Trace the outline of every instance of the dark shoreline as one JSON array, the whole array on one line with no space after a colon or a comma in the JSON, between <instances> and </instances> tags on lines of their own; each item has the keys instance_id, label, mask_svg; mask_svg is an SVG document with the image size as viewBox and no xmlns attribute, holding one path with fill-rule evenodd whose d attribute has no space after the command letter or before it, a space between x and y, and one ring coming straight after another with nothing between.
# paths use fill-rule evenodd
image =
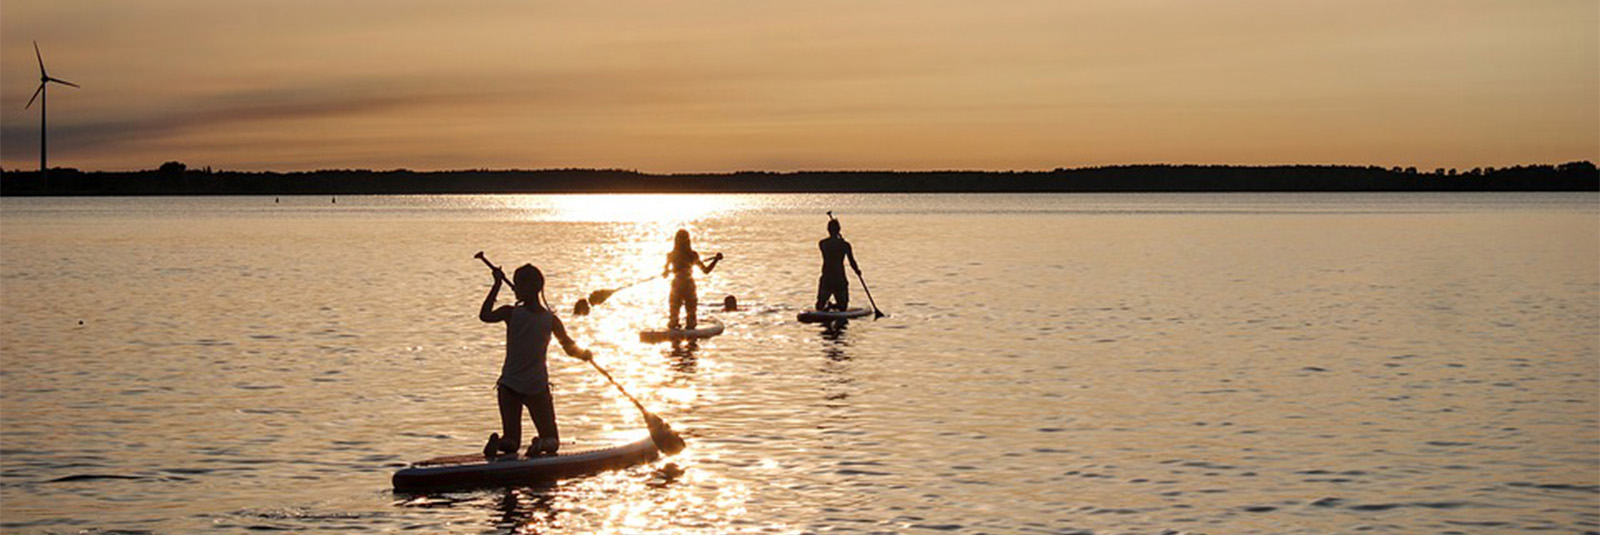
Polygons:
<instances>
[{"instance_id":1,"label":"dark shoreline","mask_svg":"<svg viewBox=\"0 0 1600 535\"><path fill-rule=\"evenodd\" d=\"M718 174L651 174L625 170L576 169L528 170L408 171L329 170L291 173L190 170L173 161L157 170L125 172L82 172L72 169L52 169L46 178L37 171L0 171L0 196L266 195L572 193L876 193L1193 192L1396 192L1419 191L1600 191L1600 173L1591 162L1556 164L1421 173L1414 169L1349 166L1247 166L1139 165L1029 171L854 171L742 172Z\"/></svg>"}]
</instances>

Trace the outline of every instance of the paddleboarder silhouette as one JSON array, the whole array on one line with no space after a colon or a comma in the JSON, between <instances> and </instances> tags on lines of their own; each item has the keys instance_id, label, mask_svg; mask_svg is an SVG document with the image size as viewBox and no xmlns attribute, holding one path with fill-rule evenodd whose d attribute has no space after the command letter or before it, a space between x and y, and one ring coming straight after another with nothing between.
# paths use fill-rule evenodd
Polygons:
<instances>
[{"instance_id":1,"label":"paddleboarder silhouette","mask_svg":"<svg viewBox=\"0 0 1600 535\"><path fill-rule=\"evenodd\" d=\"M679 329L680 308L685 312L684 329L694 330L697 325L697 290L693 275L693 268L698 265L705 274L710 274L723 257L720 252L713 256L709 264L702 261L699 254L692 248L690 235L687 230L679 229L675 235L674 248L667 256L662 277L674 276L669 297L670 318L668 325L669 330Z\"/></svg>"},{"instance_id":2,"label":"paddleboarder silhouette","mask_svg":"<svg viewBox=\"0 0 1600 535\"><path fill-rule=\"evenodd\" d=\"M561 321L543 300L544 277L537 267L527 263L516 269L512 285L517 301L514 305L495 307L497 297L503 283L507 282L504 272L491 264L494 282L481 307L479 319L486 323L505 322L507 327L506 354L496 389L503 434L491 434L484 448L484 456L489 457L515 453L520 446L522 409L526 406L538 434L526 451L527 456L555 454L559 448L559 433L548 379L547 352L551 337L555 337L567 355L586 361L593 359L592 352L580 348L567 333Z\"/></svg>"},{"instance_id":3,"label":"paddleboarder silhouette","mask_svg":"<svg viewBox=\"0 0 1600 535\"><path fill-rule=\"evenodd\" d=\"M851 244L841 236L841 226L838 220L834 218L830 210L827 230L830 236L818 242L823 261L818 286L815 310L847 310L850 301L848 280L843 263L848 259L851 268L859 278L861 271L854 256Z\"/></svg>"}]
</instances>

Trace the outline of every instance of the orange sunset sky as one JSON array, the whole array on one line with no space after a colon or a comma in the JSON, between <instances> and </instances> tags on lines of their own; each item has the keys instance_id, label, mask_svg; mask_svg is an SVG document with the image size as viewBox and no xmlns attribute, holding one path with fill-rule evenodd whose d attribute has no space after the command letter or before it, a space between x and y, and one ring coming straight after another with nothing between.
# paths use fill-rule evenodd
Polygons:
<instances>
[{"instance_id":1,"label":"orange sunset sky","mask_svg":"<svg viewBox=\"0 0 1600 535\"><path fill-rule=\"evenodd\" d=\"M38 166L39 109L23 109L39 83L32 41L38 42L50 75L83 85L48 89L50 165L93 170L149 169L169 160L230 170L413 169L600 167L659 172L825 169L1032 169L1140 163L1337 164L1463 168L1600 159L1600 2L1593 0L907 0L515 1L305 0L0 1L0 164L8 170Z\"/></svg>"}]
</instances>

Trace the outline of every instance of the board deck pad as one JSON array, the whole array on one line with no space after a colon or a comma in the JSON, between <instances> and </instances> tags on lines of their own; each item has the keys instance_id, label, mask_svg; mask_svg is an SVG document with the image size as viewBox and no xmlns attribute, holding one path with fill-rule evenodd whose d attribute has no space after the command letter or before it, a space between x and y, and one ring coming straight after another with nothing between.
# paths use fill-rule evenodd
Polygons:
<instances>
[{"instance_id":1,"label":"board deck pad","mask_svg":"<svg viewBox=\"0 0 1600 535\"><path fill-rule=\"evenodd\" d=\"M871 310L863 308L851 308L846 310L828 310L824 311L808 310L799 314L797 318L800 322L807 323L815 323L835 321L853 318L864 317L872 314Z\"/></svg>"},{"instance_id":2,"label":"board deck pad","mask_svg":"<svg viewBox=\"0 0 1600 535\"><path fill-rule=\"evenodd\" d=\"M528 456L508 454L489 460L482 453L439 457L417 462L395 473L391 481L396 490L410 492L448 490L533 483L577 476L626 467L653 460L659 456L659 452L649 435L632 442L607 447L577 448L554 455Z\"/></svg>"},{"instance_id":3,"label":"board deck pad","mask_svg":"<svg viewBox=\"0 0 1600 535\"><path fill-rule=\"evenodd\" d=\"M672 340L684 340L708 338L722 334L724 330L723 324L719 321L708 318L700 323L695 329L665 329L640 331L640 341L649 342L656 342Z\"/></svg>"}]
</instances>

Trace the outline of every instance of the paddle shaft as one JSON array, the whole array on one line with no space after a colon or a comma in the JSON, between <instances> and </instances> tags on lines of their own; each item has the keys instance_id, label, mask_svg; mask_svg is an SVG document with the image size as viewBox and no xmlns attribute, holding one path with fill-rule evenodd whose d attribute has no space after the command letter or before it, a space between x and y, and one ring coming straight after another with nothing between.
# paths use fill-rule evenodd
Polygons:
<instances>
[{"instance_id":1,"label":"paddle shaft","mask_svg":"<svg viewBox=\"0 0 1600 535\"><path fill-rule=\"evenodd\" d=\"M648 276L633 282L631 282L612 291L613 292L639 285L648 282L655 280L657 278L654 276Z\"/></svg>"},{"instance_id":2,"label":"paddle shaft","mask_svg":"<svg viewBox=\"0 0 1600 535\"><path fill-rule=\"evenodd\" d=\"M588 362L598 371L631 402L649 419L654 416L635 398L622 386L603 368L591 358Z\"/></svg>"},{"instance_id":3,"label":"paddle shaft","mask_svg":"<svg viewBox=\"0 0 1600 535\"><path fill-rule=\"evenodd\" d=\"M599 295L601 303L615 293L628 288L654 280L655 276L650 276L613 289L603 289L592 292L590 300L592 304L596 304L594 297Z\"/></svg>"},{"instance_id":4,"label":"paddle shaft","mask_svg":"<svg viewBox=\"0 0 1600 535\"><path fill-rule=\"evenodd\" d=\"M887 316L887 314L881 312L879 308L877 307L868 287L859 271L856 272L858 280L862 286L863 291L864 291L869 299L869 303L872 304L875 316L875 318Z\"/></svg>"},{"instance_id":5,"label":"paddle shaft","mask_svg":"<svg viewBox=\"0 0 1600 535\"><path fill-rule=\"evenodd\" d=\"M478 259L484 263L489 268L493 271L500 271L500 268L489 261L480 250L474 257ZM505 283L515 292L515 286L509 278L502 278Z\"/></svg>"}]
</instances>

